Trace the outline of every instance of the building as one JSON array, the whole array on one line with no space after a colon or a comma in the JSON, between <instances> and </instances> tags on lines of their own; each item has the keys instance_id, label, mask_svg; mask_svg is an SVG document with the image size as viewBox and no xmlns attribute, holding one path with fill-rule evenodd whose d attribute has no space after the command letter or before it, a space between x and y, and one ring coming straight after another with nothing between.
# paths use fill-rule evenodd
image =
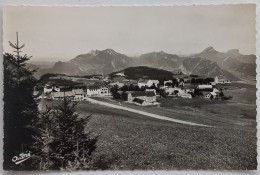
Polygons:
<instances>
[{"instance_id":1,"label":"building","mask_svg":"<svg viewBox=\"0 0 260 175\"><path fill-rule=\"evenodd\" d=\"M179 97L184 98L192 98L192 95L188 93L184 93L179 95L181 96Z\"/></svg>"},{"instance_id":2,"label":"building","mask_svg":"<svg viewBox=\"0 0 260 175\"><path fill-rule=\"evenodd\" d=\"M150 80L144 80L142 79L138 81L138 84L139 88L147 86L148 87L154 86L152 85L154 84L157 88L159 84L159 81L157 80L152 80L148 79Z\"/></svg>"},{"instance_id":3,"label":"building","mask_svg":"<svg viewBox=\"0 0 260 175\"><path fill-rule=\"evenodd\" d=\"M138 82L138 86L139 88L147 86L147 84L148 80L139 80Z\"/></svg>"},{"instance_id":4,"label":"building","mask_svg":"<svg viewBox=\"0 0 260 175\"><path fill-rule=\"evenodd\" d=\"M184 81L180 81L179 84L180 87L184 87Z\"/></svg>"},{"instance_id":5,"label":"building","mask_svg":"<svg viewBox=\"0 0 260 175\"><path fill-rule=\"evenodd\" d=\"M74 97L75 102L76 101L80 101L84 100L85 93L84 93L83 89L74 89L72 90L75 96Z\"/></svg>"},{"instance_id":6,"label":"building","mask_svg":"<svg viewBox=\"0 0 260 175\"><path fill-rule=\"evenodd\" d=\"M173 75L181 75L182 74L182 70L181 69L177 69L173 71Z\"/></svg>"},{"instance_id":7,"label":"building","mask_svg":"<svg viewBox=\"0 0 260 175\"><path fill-rule=\"evenodd\" d=\"M147 102L145 100L137 98L136 97L133 101L134 104L141 106L147 106Z\"/></svg>"},{"instance_id":8,"label":"building","mask_svg":"<svg viewBox=\"0 0 260 175\"><path fill-rule=\"evenodd\" d=\"M228 79L222 75L218 76L216 76L214 80L215 80L215 84L224 84L231 83L231 81L230 80L226 80Z\"/></svg>"},{"instance_id":9,"label":"building","mask_svg":"<svg viewBox=\"0 0 260 175\"><path fill-rule=\"evenodd\" d=\"M88 86L85 91L85 95L88 96L105 96L110 95L110 92L108 87L104 86Z\"/></svg>"},{"instance_id":10,"label":"building","mask_svg":"<svg viewBox=\"0 0 260 175\"><path fill-rule=\"evenodd\" d=\"M217 93L215 92L205 92L204 94L203 92L203 97L207 99L215 99L217 97Z\"/></svg>"},{"instance_id":11,"label":"building","mask_svg":"<svg viewBox=\"0 0 260 175\"><path fill-rule=\"evenodd\" d=\"M74 100L75 95L73 91L67 91L65 92L52 92L50 96L52 98L50 99L57 100L63 100L64 98L65 97L70 100Z\"/></svg>"},{"instance_id":12,"label":"building","mask_svg":"<svg viewBox=\"0 0 260 175\"><path fill-rule=\"evenodd\" d=\"M164 81L164 87L163 85L164 89L166 87L170 87L171 86L173 82L172 80L167 80L169 81ZM171 85L169 85L170 83Z\"/></svg>"},{"instance_id":13,"label":"building","mask_svg":"<svg viewBox=\"0 0 260 175\"><path fill-rule=\"evenodd\" d=\"M86 95L89 96L100 96L101 95L101 91L100 86L88 86L85 91Z\"/></svg>"},{"instance_id":14,"label":"building","mask_svg":"<svg viewBox=\"0 0 260 175\"><path fill-rule=\"evenodd\" d=\"M110 92L108 87L101 87L101 96L105 96L110 95Z\"/></svg>"},{"instance_id":15,"label":"building","mask_svg":"<svg viewBox=\"0 0 260 175\"><path fill-rule=\"evenodd\" d=\"M53 89L54 91L59 92L61 91L60 87L56 86L54 86Z\"/></svg>"},{"instance_id":16,"label":"building","mask_svg":"<svg viewBox=\"0 0 260 175\"><path fill-rule=\"evenodd\" d=\"M183 93L183 90L180 88L173 87L175 88L169 87L171 88L165 88L165 92L169 95L174 95L181 96L179 95Z\"/></svg>"},{"instance_id":17,"label":"building","mask_svg":"<svg viewBox=\"0 0 260 175\"><path fill-rule=\"evenodd\" d=\"M144 91L149 92L154 92L156 95L156 89L147 89Z\"/></svg>"},{"instance_id":18,"label":"building","mask_svg":"<svg viewBox=\"0 0 260 175\"><path fill-rule=\"evenodd\" d=\"M136 101L134 102L134 101L136 98L140 100L139 101L141 100L145 101L143 102L142 103L146 102L145 103L146 105L150 105L154 103L155 101L156 103L156 94L152 91L136 91L134 92L130 92L129 91L128 96L127 98L128 102L133 103L138 102Z\"/></svg>"},{"instance_id":19,"label":"building","mask_svg":"<svg viewBox=\"0 0 260 175\"><path fill-rule=\"evenodd\" d=\"M113 83L108 84L112 87L114 86L118 86L120 88L124 86L126 84L118 82L115 82Z\"/></svg>"},{"instance_id":20,"label":"building","mask_svg":"<svg viewBox=\"0 0 260 175\"><path fill-rule=\"evenodd\" d=\"M92 78L100 80L103 79L103 75L93 75L93 77Z\"/></svg>"},{"instance_id":21,"label":"building","mask_svg":"<svg viewBox=\"0 0 260 175\"><path fill-rule=\"evenodd\" d=\"M121 76L124 77L124 75L125 77L124 72L120 72L122 73L118 73L114 74L117 76Z\"/></svg>"},{"instance_id":22,"label":"building","mask_svg":"<svg viewBox=\"0 0 260 175\"><path fill-rule=\"evenodd\" d=\"M198 85L196 89L204 91L204 90L208 91L212 91L213 90L213 86L211 85Z\"/></svg>"},{"instance_id":23,"label":"building","mask_svg":"<svg viewBox=\"0 0 260 175\"><path fill-rule=\"evenodd\" d=\"M44 89L44 94L52 92L53 88L51 85L47 84L45 84Z\"/></svg>"}]
</instances>

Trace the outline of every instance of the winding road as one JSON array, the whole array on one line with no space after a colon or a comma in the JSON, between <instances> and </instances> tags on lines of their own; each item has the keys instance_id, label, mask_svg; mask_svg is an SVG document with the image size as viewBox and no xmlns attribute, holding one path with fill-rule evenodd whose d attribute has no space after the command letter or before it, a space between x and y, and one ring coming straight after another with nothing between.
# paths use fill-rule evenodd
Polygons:
<instances>
[{"instance_id":1,"label":"winding road","mask_svg":"<svg viewBox=\"0 0 260 175\"><path fill-rule=\"evenodd\" d=\"M182 124L194 126L207 127L212 127L212 126L200 124L192 122L185 121L171 118L155 114L143 111L130 108L122 106L120 106L112 104L105 102L103 102L90 98L87 97L86 100L94 104L97 104L109 107L123 110L139 114L149 117L158 119L163 120L169 121Z\"/></svg>"}]
</instances>

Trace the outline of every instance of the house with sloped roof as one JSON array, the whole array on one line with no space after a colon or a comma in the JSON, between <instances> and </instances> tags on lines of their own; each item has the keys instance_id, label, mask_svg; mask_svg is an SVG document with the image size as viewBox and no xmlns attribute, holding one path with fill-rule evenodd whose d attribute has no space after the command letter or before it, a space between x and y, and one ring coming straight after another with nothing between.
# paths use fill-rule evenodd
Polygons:
<instances>
[{"instance_id":1,"label":"house with sloped roof","mask_svg":"<svg viewBox=\"0 0 260 175\"><path fill-rule=\"evenodd\" d=\"M131 103L136 103L137 101L134 102L135 99L139 99L139 101L142 100L144 101L146 105L150 104L154 104L152 103L156 102L156 95L154 91L137 91L133 92L129 92L128 94L127 101Z\"/></svg>"},{"instance_id":2,"label":"house with sloped roof","mask_svg":"<svg viewBox=\"0 0 260 175\"><path fill-rule=\"evenodd\" d=\"M65 97L70 100L74 100L75 95L73 91L66 91L64 92L52 92L50 96L52 98L50 99L57 100L63 100L64 98Z\"/></svg>"},{"instance_id":3,"label":"house with sloped roof","mask_svg":"<svg viewBox=\"0 0 260 175\"><path fill-rule=\"evenodd\" d=\"M226 76L221 75L220 76L216 76L215 79L215 84L225 84L230 83L232 82L225 77Z\"/></svg>"},{"instance_id":4,"label":"house with sloped roof","mask_svg":"<svg viewBox=\"0 0 260 175\"><path fill-rule=\"evenodd\" d=\"M147 102L145 100L137 98L136 97L133 101L134 104L141 106L147 106Z\"/></svg>"},{"instance_id":5,"label":"house with sloped roof","mask_svg":"<svg viewBox=\"0 0 260 175\"><path fill-rule=\"evenodd\" d=\"M217 93L215 92L202 92L204 98L209 99L215 99L217 97Z\"/></svg>"},{"instance_id":6,"label":"house with sloped roof","mask_svg":"<svg viewBox=\"0 0 260 175\"><path fill-rule=\"evenodd\" d=\"M73 91L75 96L74 99L76 101L80 101L84 100L85 92L84 93L83 89L75 89L71 90Z\"/></svg>"}]
</instances>

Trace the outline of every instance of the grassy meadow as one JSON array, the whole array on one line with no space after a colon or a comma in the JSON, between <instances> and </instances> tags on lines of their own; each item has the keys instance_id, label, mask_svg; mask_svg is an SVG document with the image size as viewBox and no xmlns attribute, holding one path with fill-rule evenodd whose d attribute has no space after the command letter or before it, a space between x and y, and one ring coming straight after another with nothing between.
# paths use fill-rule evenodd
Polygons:
<instances>
[{"instance_id":1,"label":"grassy meadow","mask_svg":"<svg viewBox=\"0 0 260 175\"><path fill-rule=\"evenodd\" d=\"M256 156L257 155L256 148L256 113L255 94L255 87L251 86L235 85L236 88L229 87L227 92L234 95L232 101L219 101L200 99L173 99L169 98L157 100L161 103L161 107L143 107L130 104L121 101L120 105L153 113L177 119L205 124L213 127L203 127L186 125L182 124L150 118L139 114L89 103L85 101L78 104L78 110L82 116L92 114L92 118L87 128L93 132L91 134L100 136L97 146L97 150L93 155L93 165L95 169L127 170L140 169L154 169L158 170L167 169L223 169L227 170L256 169L257 165ZM103 99L99 98L94 98L116 104L120 104L118 102L108 98ZM55 104L59 102L47 101L48 104Z\"/></svg>"}]
</instances>

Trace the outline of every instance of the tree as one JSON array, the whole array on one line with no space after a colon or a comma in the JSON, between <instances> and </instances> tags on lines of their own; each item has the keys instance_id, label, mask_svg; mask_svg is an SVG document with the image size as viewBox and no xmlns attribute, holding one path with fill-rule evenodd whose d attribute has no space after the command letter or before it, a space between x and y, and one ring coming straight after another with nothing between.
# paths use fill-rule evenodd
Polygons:
<instances>
[{"instance_id":1,"label":"tree","mask_svg":"<svg viewBox=\"0 0 260 175\"><path fill-rule=\"evenodd\" d=\"M160 97L162 97L166 98L167 95L165 90L164 89L160 89L159 91Z\"/></svg>"},{"instance_id":2,"label":"tree","mask_svg":"<svg viewBox=\"0 0 260 175\"><path fill-rule=\"evenodd\" d=\"M40 170L49 169L53 169L57 170L64 169L69 170L90 169L90 165L91 155L96 148L96 143L99 137L90 137L90 133L86 131L86 126L90 119L92 115L81 117L76 111L77 103L72 103L66 97L58 107L47 108L40 116L38 127L42 129L40 129L40 133L38 137L35 137L35 147L38 148L38 165Z\"/></svg>"},{"instance_id":3,"label":"tree","mask_svg":"<svg viewBox=\"0 0 260 175\"><path fill-rule=\"evenodd\" d=\"M134 89L132 90L136 91L140 91L140 89L138 85L134 86Z\"/></svg>"},{"instance_id":4,"label":"tree","mask_svg":"<svg viewBox=\"0 0 260 175\"><path fill-rule=\"evenodd\" d=\"M110 91L114 99L119 99L120 97L119 91L118 93L119 87L116 85L114 86L110 89Z\"/></svg>"},{"instance_id":5,"label":"tree","mask_svg":"<svg viewBox=\"0 0 260 175\"><path fill-rule=\"evenodd\" d=\"M165 82L165 86L170 87L172 87L173 84L171 82L167 82L166 84Z\"/></svg>"},{"instance_id":6,"label":"tree","mask_svg":"<svg viewBox=\"0 0 260 175\"><path fill-rule=\"evenodd\" d=\"M178 90L174 90L174 95L178 95L179 91Z\"/></svg>"},{"instance_id":7,"label":"tree","mask_svg":"<svg viewBox=\"0 0 260 175\"><path fill-rule=\"evenodd\" d=\"M130 88L126 85L125 84L122 88L121 86L121 90L124 92L128 91L129 89Z\"/></svg>"},{"instance_id":8,"label":"tree","mask_svg":"<svg viewBox=\"0 0 260 175\"><path fill-rule=\"evenodd\" d=\"M36 134L36 131L33 126L35 122L35 119L38 114L37 104L33 98L33 89L36 84L36 79L32 76L35 70L31 71L25 67L27 61L31 58L26 55L21 56L20 52L25 45L19 45L18 36L17 32L17 42L14 44L9 41L10 46L14 48L15 55L8 53L4 53L4 151L4 163L3 165L5 170L20 170L18 169L28 170L32 168L28 160L18 165L12 162L12 158L17 155L31 151L32 136Z\"/></svg>"}]
</instances>

